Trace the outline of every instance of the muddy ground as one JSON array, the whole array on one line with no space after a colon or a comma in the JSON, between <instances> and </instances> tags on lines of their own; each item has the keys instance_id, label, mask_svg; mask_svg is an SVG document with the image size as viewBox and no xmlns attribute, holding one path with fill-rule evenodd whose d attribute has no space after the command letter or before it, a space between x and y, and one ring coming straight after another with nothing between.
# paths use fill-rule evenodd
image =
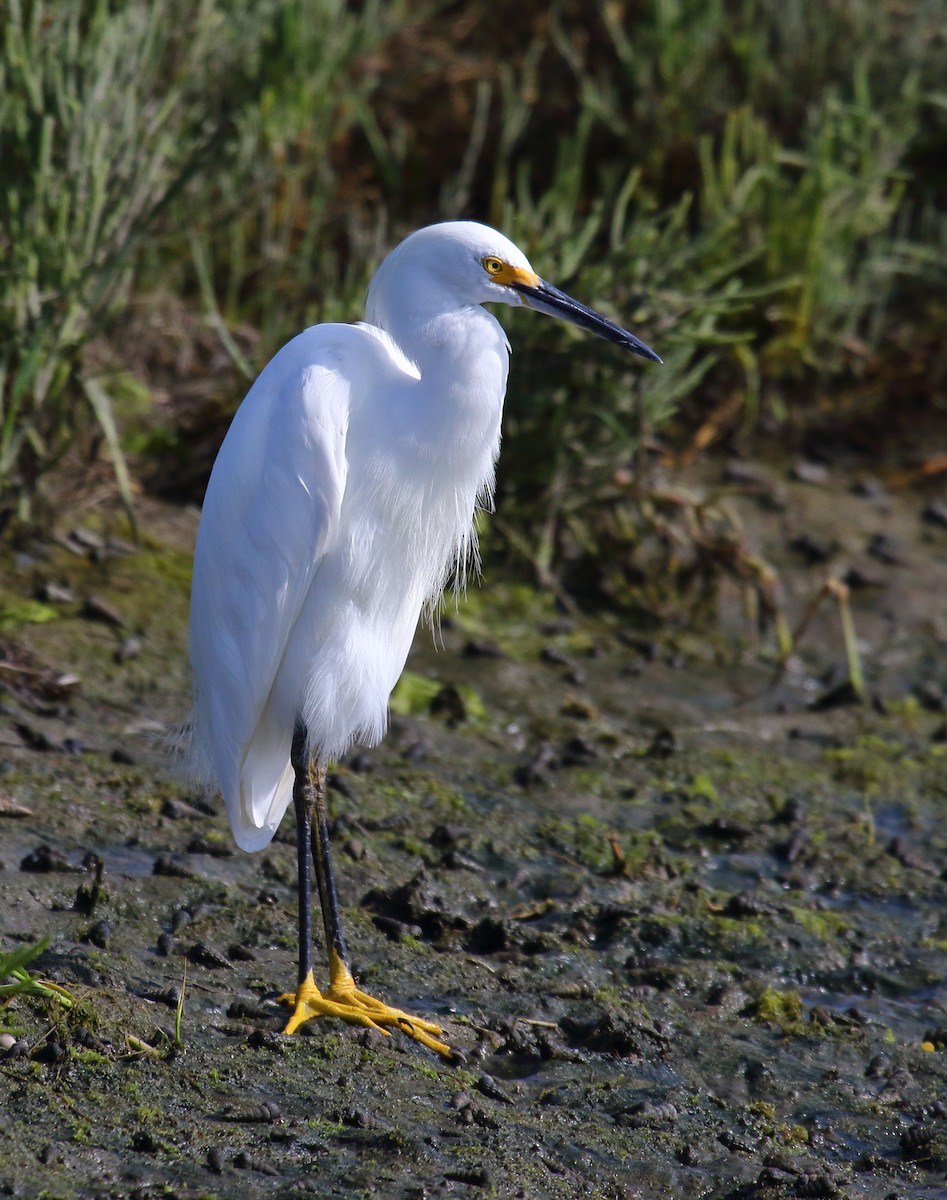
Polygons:
<instances>
[{"instance_id":1,"label":"muddy ground","mask_svg":"<svg viewBox=\"0 0 947 1200\"><path fill-rule=\"evenodd\" d=\"M142 504L143 542L137 551L107 539L122 523L100 505L73 509L56 540L6 554L0 576L3 765L0 780L2 950L51 939L33 970L67 988L74 1006L18 997L1 1014L9 1052L0 1062L0 1194L27 1197L639 1197L930 1197L947 1195L947 772L947 527L937 500L836 471L772 469L750 479L717 463L702 484L729 482L750 545L779 569L785 613L795 623L828 575L849 579L869 702L852 702L837 608L825 602L781 677L772 670L773 635L751 636L736 583L723 585L717 625L649 631L572 615L494 578L444 621L438 647L422 632L409 665L415 677L383 746L340 764L331 793L340 888L357 975L367 990L440 1022L464 1061L451 1066L402 1036L382 1037L326 1021L285 1039L275 997L295 980L294 846L290 824L262 855L234 851L222 812L166 773L154 729L187 714L184 654L189 554L197 513Z\"/></svg>"}]
</instances>

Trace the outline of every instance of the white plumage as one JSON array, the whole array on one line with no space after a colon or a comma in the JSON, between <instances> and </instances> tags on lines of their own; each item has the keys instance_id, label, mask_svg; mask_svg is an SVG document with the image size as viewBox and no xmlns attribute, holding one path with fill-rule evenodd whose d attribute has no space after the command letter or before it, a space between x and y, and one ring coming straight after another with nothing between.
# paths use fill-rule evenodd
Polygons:
<instances>
[{"instance_id":1,"label":"white plumage","mask_svg":"<svg viewBox=\"0 0 947 1200\"><path fill-rule=\"evenodd\" d=\"M424 270L425 230L412 236L387 258L369 290L368 315L375 324L313 326L294 338L268 364L242 403L220 450L206 493L197 542L191 604L190 651L195 683L192 742L196 770L224 795L236 842L247 851L267 845L292 798L291 740L297 713L304 714L313 751L324 762L341 756L355 738L371 746L385 734L388 698L403 669L421 610L438 597L457 560L464 560L473 542L473 512L492 492L509 358L507 339L497 321L477 304L495 287L485 276L479 296L464 295L450 269L481 268L469 244L485 227L457 224L464 238L439 251L436 275L412 292L411 278ZM528 263L510 242L490 232L491 250L528 269Z\"/></svg>"},{"instance_id":2,"label":"white plumage","mask_svg":"<svg viewBox=\"0 0 947 1200\"><path fill-rule=\"evenodd\" d=\"M404 666L419 617L439 596L455 566L463 570L475 545L474 512L491 499L509 362L507 337L483 303L523 304L563 318L648 358L658 359L639 339L542 281L515 244L485 225L458 221L424 228L411 235L384 260L369 289L366 324L315 326L285 345L261 373L234 418L209 480L197 539L190 614L190 654L195 678L190 755L195 773L223 793L236 842L247 851L267 846L291 801L296 815L300 934L298 986L280 998L293 1007L285 1033L318 1016L334 1016L363 1026L399 1028L438 1054L453 1056L438 1026L360 992L352 975L331 868L325 767L356 739L374 745L386 731L388 698ZM329 960L329 989L323 993L314 982L311 949L311 868L315 868Z\"/></svg>"},{"instance_id":3,"label":"white plumage","mask_svg":"<svg viewBox=\"0 0 947 1200\"><path fill-rule=\"evenodd\" d=\"M223 793L236 841L245 850L259 850L270 841L292 797L290 747L297 716L305 720L311 754L322 764L340 756L355 739L374 745L385 733L388 698L403 668L422 608L437 599L456 564L464 564L475 542L473 521L476 505L490 502L509 363L507 336L482 303L524 304L562 317L653 359L657 357L637 339L543 282L517 247L497 231L473 222L450 222L421 229L404 240L382 263L368 291L366 325L325 324L307 329L283 347L261 373L234 417L208 483L196 546L190 620L190 650L194 680L191 757L196 774Z\"/></svg>"}]
</instances>

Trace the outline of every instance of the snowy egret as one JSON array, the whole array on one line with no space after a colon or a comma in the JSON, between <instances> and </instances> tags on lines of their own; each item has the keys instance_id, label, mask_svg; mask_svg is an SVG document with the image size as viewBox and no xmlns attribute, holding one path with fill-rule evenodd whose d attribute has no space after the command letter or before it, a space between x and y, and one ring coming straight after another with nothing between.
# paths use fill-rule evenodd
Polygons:
<instances>
[{"instance_id":1,"label":"snowy egret","mask_svg":"<svg viewBox=\"0 0 947 1200\"><path fill-rule=\"evenodd\" d=\"M488 226L450 221L414 231L384 259L367 292L367 323L315 325L296 336L266 366L239 407L220 450L207 487L195 550L189 644L195 686L190 751L195 773L224 796L235 841L251 852L267 846L292 800L297 828L299 907L299 971L296 991L281 998L293 1008L286 1032L321 1014L372 1027L395 1027L449 1058L439 1026L392 1007L356 989L342 930L330 857L326 800L326 768L356 740L372 746L385 734L389 696L404 666L419 617L473 550L475 508L491 501L509 362L509 344L500 323L481 306L492 301L558 316L654 362L662 361L638 338L540 279L516 245ZM312 973L310 854L315 867L329 959L329 988L320 993Z\"/></svg>"}]
</instances>

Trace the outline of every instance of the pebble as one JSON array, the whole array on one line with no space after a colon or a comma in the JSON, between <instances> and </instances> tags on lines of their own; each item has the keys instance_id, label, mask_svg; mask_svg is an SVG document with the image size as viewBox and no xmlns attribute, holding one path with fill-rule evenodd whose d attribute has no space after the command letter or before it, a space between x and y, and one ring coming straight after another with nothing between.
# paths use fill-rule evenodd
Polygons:
<instances>
[{"instance_id":1,"label":"pebble","mask_svg":"<svg viewBox=\"0 0 947 1200\"><path fill-rule=\"evenodd\" d=\"M176 934L192 922L192 916L191 911L184 907L179 907L173 913L171 917L171 931Z\"/></svg>"},{"instance_id":2,"label":"pebble","mask_svg":"<svg viewBox=\"0 0 947 1200\"><path fill-rule=\"evenodd\" d=\"M20 870L26 872L46 873L57 872L75 872L81 869L69 863L65 855L47 845L42 844L23 858L20 864Z\"/></svg>"},{"instance_id":3,"label":"pebble","mask_svg":"<svg viewBox=\"0 0 947 1200\"><path fill-rule=\"evenodd\" d=\"M115 652L115 661L119 663L123 663L138 657L141 653L142 645L140 638L133 636L129 636L123 640L121 644Z\"/></svg>"},{"instance_id":4,"label":"pebble","mask_svg":"<svg viewBox=\"0 0 947 1200\"><path fill-rule=\"evenodd\" d=\"M492 642L482 639L470 639L464 645L461 653L463 657L474 658L501 659L507 657L499 646Z\"/></svg>"},{"instance_id":5,"label":"pebble","mask_svg":"<svg viewBox=\"0 0 947 1200\"><path fill-rule=\"evenodd\" d=\"M196 943L188 952L187 956L189 961L213 969L233 969L232 965L226 957L218 951L204 943Z\"/></svg>"},{"instance_id":6,"label":"pebble","mask_svg":"<svg viewBox=\"0 0 947 1200\"><path fill-rule=\"evenodd\" d=\"M513 1104L513 1101L501 1087L493 1077L485 1073L480 1076L477 1082L477 1089L485 1096L509 1105Z\"/></svg>"},{"instance_id":7,"label":"pebble","mask_svg":"<svg viewBox=\"0 0 947 1200\"><path fill-rule=\"evenodd\" d=\"M898 539L890 535L878 532L870 538L867 550L870 555L886 565L895 566L904 566L907 562L907 556L903 543Z\"/></svg>"},{"instance_id":8,"label":"pebble","mask_svg":"<svg viewBox=\"0 0 947 1200\"><path fill-rule=\"evenodd\" d=\"M830 473L827 467L822 464L806 460L799 460L792 468L790 472L791 477L797 481L817 486L823 486L830 481Z\"/></svg>"},{"instance_id":9,"label":"pebble","mask_svg":"<svg viewBox=\"0 0 947 1200\"><path fill-rule=\"evenodd\" d=\"M176 944L174 937L167 932L163 932L157 937L156 947L157 953L162 957L169 957L175 952Z\"/></svg>"},{"instance_id":10,"label":"pebble","mask_svg":"<svg viewBox=\"0 0 947 1200\"><path fill-rule=\"evenodd\" d=\"M33 1056L34 1060L46 1064L56 1064L62 1061L66 1055L66 1051L62 1044L55 1040L49 1040L42 1045L34 1052Z\"/></svg>"},{"instance_id":11,"label":"pebble","mask_svg":"<svg viewBox=\"0 0 947 1200\"><path fill-rule=\"evenodd\" d=\"M114 934L114 927L108 920L102 919L94 924L85 934L85 941L98 948L103 950L107 949Z\"/></svg>"},{"instance_id":12,"label":"pebble","mask_svg":"<svg viewBox=\"0 0 947 1200\"><path fill-rule=\"evenodd\" d=\"M940 499L936 499L927 505L923 510L921 516L924 522L943 528L947 528L947 501Z\"/></svg>"},{"instance_id":13,"label":"pebble","mask_svg":"<svg viewBox=\"0 0 947 1200\"><path fill-rule=\"evenodd\" d=\"M40 598L48 603L55 603L70 604L74 602L75 598L74 594L70 588L66 585L58 584L51 581L46 581L42 586L39 593Z\"/></svg>"},{"instance_id":14,"label":"pebble","mask_svg":"<svg viewBox=\"0 0 947 1200\"><path fill-rule=\"evenodd\" d=\"M120 628L125 625L125 620L115 607L95 596L88 596L84 602L80 614L84 618L94 620Z\"/></svg>"},{"instance_id":15,"label":"pebble","mask_svg":"<svg viewBox=\"0 0 947 1200\"><path fill-rule=\"evenodd\" d=\"M203 818L205 814L185 801L169 797L162 806L161 815L174 820Z\"/></svg>"}]
</instances>

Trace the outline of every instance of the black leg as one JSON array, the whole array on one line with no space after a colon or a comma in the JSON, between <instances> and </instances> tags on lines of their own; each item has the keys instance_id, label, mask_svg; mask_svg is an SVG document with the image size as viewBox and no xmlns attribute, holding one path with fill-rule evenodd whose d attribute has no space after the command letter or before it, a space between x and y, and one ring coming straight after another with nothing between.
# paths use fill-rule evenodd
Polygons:
<instances>
[{"instance_id":1,"label":"black leg","mask_svg":"<svg viewBox=\"0 0 947 1200\"><path fill-rule=\"evenodd\" d=\"M311 771L312 789L314 796L314 809L315 829L311 844L321 905L331 972L334 978L336 968L341 963L350 974L350 961L341 922L331 856L326 798L326 771L323 765L314 765Z\"/></svg>"},{"instance_id":2,"label":"black leg","mask_svg":"<svg viewBox=\"0 0 947 1200\"><path fill-rule=\"evenodd\" d=\"M313 785L310 779L307 731L304 725L297 723L292 740L291 761L295 775L293 794L297 834L297 868L299 943L299 982L303 983L310 975L312 967L312 912L310 852L315 850L312 841L312 819L315 797Z\"/></svg>"},{"instance_id":3,"label":"black leg","mask_svg":"<svg viewBox=\"0 0 947 1200\"><path fill-rule=\"evenodd\" d=\"M398 1028L445 1058L454 1058L451 1048L436 1037L441 1031L437 1024L418 1018L382 1002L358 989L353 978L342 928L331 860L326 799L326 773L324 765L312 763L306 726L299 720L294 730L290 760L294 771L293 797L297 829L298 899L299 911L299 981L296 991L278 997L294 1009L283 1032L291 1035L304 1023L320 1016L334 1016L358 1025L387 1031L386 1026ZM312 971L311 864L314 864L324 924L329 964L329 988L324 994L316 987Z\"/></svg>"}]
</instances>

